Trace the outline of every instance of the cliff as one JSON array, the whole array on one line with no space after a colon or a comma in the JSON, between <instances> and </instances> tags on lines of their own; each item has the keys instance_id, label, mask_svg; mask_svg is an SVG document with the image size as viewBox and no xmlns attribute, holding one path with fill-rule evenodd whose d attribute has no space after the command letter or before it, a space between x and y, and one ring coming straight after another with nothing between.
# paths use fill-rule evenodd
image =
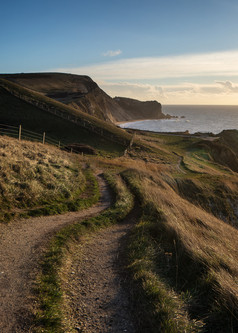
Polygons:
<instances>
[{"instance_id":1,"label":"cliff","mask_svg":"<svg viewBox=\"0 0 238 333\"><path fill-rule=\"evenodd\" d=\"M159 119L167 117L162 113L160 103L155 101L147 102L142 102L127 98L121 98L117 97L113 99L102 90L91 78L87 76L58 73L33 73L23 74L2 74L0 77L18 84L24 87L40 93L48 97L73 107L78 110L89 114L106 121L114 123L118 122L131 121L141 119Z\"/></svg>"},{"instance_id":2,"label":"cliff","mask_svg":"<svg viewBox=\"0 0 238 333\"><path fill-rule=\"evenodd\" d=\"M168 117L162 113L162 109L161 104L156 101L145 101L145 102L129 98L119 97L115 97L114 99L117 103L126 113L127 120L130 121L131 119L135 120L148 119L163 119Z\"/></svg>"}]
</instances>

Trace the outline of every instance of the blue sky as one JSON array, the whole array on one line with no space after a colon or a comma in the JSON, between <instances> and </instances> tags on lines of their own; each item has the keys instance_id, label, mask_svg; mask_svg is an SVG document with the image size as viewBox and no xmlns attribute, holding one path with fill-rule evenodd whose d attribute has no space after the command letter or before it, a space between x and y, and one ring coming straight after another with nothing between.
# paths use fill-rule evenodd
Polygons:
<instances>
[{"instance_id":1,"label":"blue sky","mask_svg":"<svg viewBox=\"0 0 238 333\"><path fill-rule=\"evenodd\" d=\"M238 104L238 0L149 0L145 1L123 0L119 1L111 0L83 1L79 0L17 1L1 1L0 42L1 47L0 58L0 73L52 71L61 71L91 76L110 96L125 96L144 100L155 99L165 104Z\"/></svg>"}]
</instances>

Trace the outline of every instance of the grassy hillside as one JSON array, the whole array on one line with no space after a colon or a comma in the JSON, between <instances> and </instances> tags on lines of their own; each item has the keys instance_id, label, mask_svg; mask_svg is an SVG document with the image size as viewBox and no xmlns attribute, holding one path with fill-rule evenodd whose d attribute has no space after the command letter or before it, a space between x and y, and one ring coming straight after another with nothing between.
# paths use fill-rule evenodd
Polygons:
<instances>
[{"instance_id":1,"label":"grassy hillside","mask_svg":"<svg viewBox=\"0 0 238 333\"><path fill-rule=\"evenodd\" d=\"M127 132L111 124L61 103L53 100L39 93L37 93L6 80L0 79L0 105L2 117L2 121L11 125L10 121L20 122L24 121L29 130L46 128L45 132L49 133L57 139L64 138L72 143L71 139L77 142L86 142L96 148L100 148L106 151L122 153L129 144L131 137Z\"/></svg>"},{"instance_id":2,"label":"grassy hillside","mask_svg":"<svg viewBox=\"0 0 238 333\"><path fill-rule=\"evenodd\" d=\"M98 86L89 76L77 75L61 73L22 73L20 74L10 74L0 75L0 78L4 78L26 88L33 90L62 103L71 106L77 110L107 121L112 122L116 120L115 116L119 117L125 113L123 109L109 96L102 90Z\"/></svg>"},{"instance_id":3,"label":"grassy hillside","mask_svg":"<svg viewBox=\"0 0 238 333\"><path fill-rule=\"evenodd\" d=\"M158 325L162 326L162 331L167 332L203 331L216 332L228 332L238 327L236 322L238 308L237 289L237 280L238 276L237 265L238 254L237 249L238 231L213 215L206 212L201 208L183 199L159 176L146 170L142 173L135 169L123 174L142 206L142 216L134 231L128 248L129 268L134 282L132 286L136 294L140 293L139 302L135 300L138 312L143 311L146 315L141 321L142 332L150 327L150 332L157 332Z\"/></svg>"},{"instance_id":4,"label":"grassy hillside","mask_svg":"<svg viewBox=\"0 0 238 333\"><path fill-rule=\"evenodd\" d=\"M65 104L71 106L77 110L87 113L105 121L114 123L124 121L131 121L144 118L157 119L163 118L164 116L161 110L161 105L155 101L143 102L136 100L122 98L118 99L114 99L107 95L89 76L61 73L51 73L30 73L8 74L0 74L0 77L13 82L24 87L43 94L48 97Z\"/></svg>"},{"instance_id":5,"label":"grassy hillside","mask_svg":"<svg viewBox=\"0 0 238 333\"><path fill-rule=\"evenodd\" d=\"M79 113L79 119L90 122L94 126L103 130L102 141L98 141L98 149L109 152L110 158L96 156L78 157L41 144L21 142L4 137L0 137L1 166L0 171L1 182L0 193L2 220L10 219L14 215L36 215L42 213L51 213L80 208L81 203L80 198L82 191L92 185L93 200L97 200L97 191L92 177L79 166L89 164L93 167L99 167L107 173L109 182L120 179L115 187L118 192L126 193L126 197L120 199L125 204L130 196L127 209L109 210L101 218L89 222L92 227L95 221L103 225L105 221L115 222L122 212L128 212L133 205L128 189L134 196L138 219L130 237L125 260L134 302L135 313L138 323L138 332L191 332L234 332L238 330L238 272L237 268L238 254L237 248L238 238L238 174L234 168L234 162L237 157L236 144L237 131L229 132L229 137L222 134L222 139L212 142L190 136L184 137L145 132L136 132L136 136ZM4 90L1 96L6 102L9 98L12 121L16 116L20 105L22 114L26 114L26 126L33 126L34 120L30 114L34 107L34 116L38 112L43 116L43 111L34 106L27 104L18 98L14 98ZM19 87L11 86L14 90L34 100L76 116L70 108ZM117 156L113 158L109 146L116 147L114 142L110 143L110 135L132 143L124 156ZM52 117L53 124L56 119L67 124L64 120L45 111L45 120L54 135L61 133L62 128L55 129L48 116ZM223 153L221 163L214 151ZM68 122L79 129L84 127ZM67 131L70 138L71 126ZM92 145L97 143L91 138ZM117 144L123 151L123 145Z\"/></svg>"},{"instance_id":6,"label":"grassy hillside","mask_svg":"<svg viewBox=\"0 0 238 333\"><path fill-rule=\"evenodd\" d=\"M101 160L96 161L101 167L120 172L136 199L138 210L141 206L141 216L131 236L128 246L128 270L131 280L131 289L134 293L134 305L136 309L136 318L139 324L139 332L158 332L158 326L162 332L235 332L238 328L238 292L237 287L238 275L237 266L238 254L236 245L238 240L238 215L237 211L238 199L238 175L230 169L219 164L212 158L210 150L198 145L200 139L189 137L187 138L146 133L141 133L144 140L160 147L160 151L169 152L166 163L161 163L152 156L144 161L139 158L135 159L136 152L132 151L134 158L113 159L113 161Z\"/></svg>"},{"instance_id":7,"label":"grassy hillside","mask_svg":"<svg viewBox=\"0 0 238 333\"><path fill-rule=\"evenodd\" d=\"M115 142L108 141L100 135L94 133L93 136L91 131L71 122L62 119L54 115L29 104L22 100L13 96L8 92L0 87L0 124L4 124L14 126L18 126L21 124L23 129L29 130L41 134L44 132L51 138L66 144L75 143L81 143L89 145L96 149L102 154L115 155L123 153L125 147Z\"/></svg>"},{"instance_id":8,"label":"grassy hillside","mask_svg":"<svg viewBox=\"0 0 238 333\"><path fill-rule=\"evenodd\" d=\"M0 154L1 158L0 167L0 206L1 204L0 219L1 222L8 221L15 217L21 217L56 214L71 210L76 210L90 203L89 198L85 198L84 202L80 199L83 192L90 189L93 184L93 180L88 170L84 170L75 156L48 145L23 141L20 142L15 139L7 137L0 137Z\"/></svg>"}]
</instances>

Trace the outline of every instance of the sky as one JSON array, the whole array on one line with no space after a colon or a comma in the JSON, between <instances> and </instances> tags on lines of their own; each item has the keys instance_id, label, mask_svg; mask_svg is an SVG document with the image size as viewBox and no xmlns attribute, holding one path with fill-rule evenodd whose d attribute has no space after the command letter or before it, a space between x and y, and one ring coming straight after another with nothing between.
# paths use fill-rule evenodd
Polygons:
<instances>
[{"instance_id":1,"label":"sky","mask_svg":"<svg viewBox=\"0 0 238 333\"><path fill-rule=\"evenodd\" d=\"M238 0L232 0L82 0L10 0L6 1L0 0L0 73L43 72L64 72L90 76L110 96L122 96L145 100L156 100L164 104L203 104L238 105Z\"/></svg>"}]
</instances>

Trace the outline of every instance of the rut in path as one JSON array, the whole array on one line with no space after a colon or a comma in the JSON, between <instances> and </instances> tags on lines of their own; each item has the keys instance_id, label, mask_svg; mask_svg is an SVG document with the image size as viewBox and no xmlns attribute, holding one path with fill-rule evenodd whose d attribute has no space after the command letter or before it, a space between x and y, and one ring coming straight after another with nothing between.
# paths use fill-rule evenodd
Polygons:
<instances>
[{"instance_id":1,"label":"rut in path","mask_svg":"<svg viewBox=\"0 0 238 333\"><path fill-rule=\"evenodd\" d=\"M125 287L125 276L123 267L125 263L123 255L128 233L136 219L136 214L132 211L123 223L118 224L102 230L86 237L79 243L73 246L61 274L62 283L62 287L64 294L64 317L67 318L65 322L65 332L106 333L121 333L123 332L132 333L136 332L131 313L132 311L128 292Z\"/></svg>"},{"instance_id":2,"label":"rut in path","mask_svg":"<svg viewBox=\"0 0 238 333\"><path fill-rule=\"evenodd\" d=\"M14 221L8 225L0 224L0 332L7 333L22 333L31 332L32 319L32 309L34 306L34 298L32 295L32 290L37 273L39 270L39 262L45 248L51 237L61 228L67 224L98 214L110 205L110 195L104 180L100 177L98 177L102 197L98 204L86 210L61 215Z\"/></svg>"}]
</instances>

